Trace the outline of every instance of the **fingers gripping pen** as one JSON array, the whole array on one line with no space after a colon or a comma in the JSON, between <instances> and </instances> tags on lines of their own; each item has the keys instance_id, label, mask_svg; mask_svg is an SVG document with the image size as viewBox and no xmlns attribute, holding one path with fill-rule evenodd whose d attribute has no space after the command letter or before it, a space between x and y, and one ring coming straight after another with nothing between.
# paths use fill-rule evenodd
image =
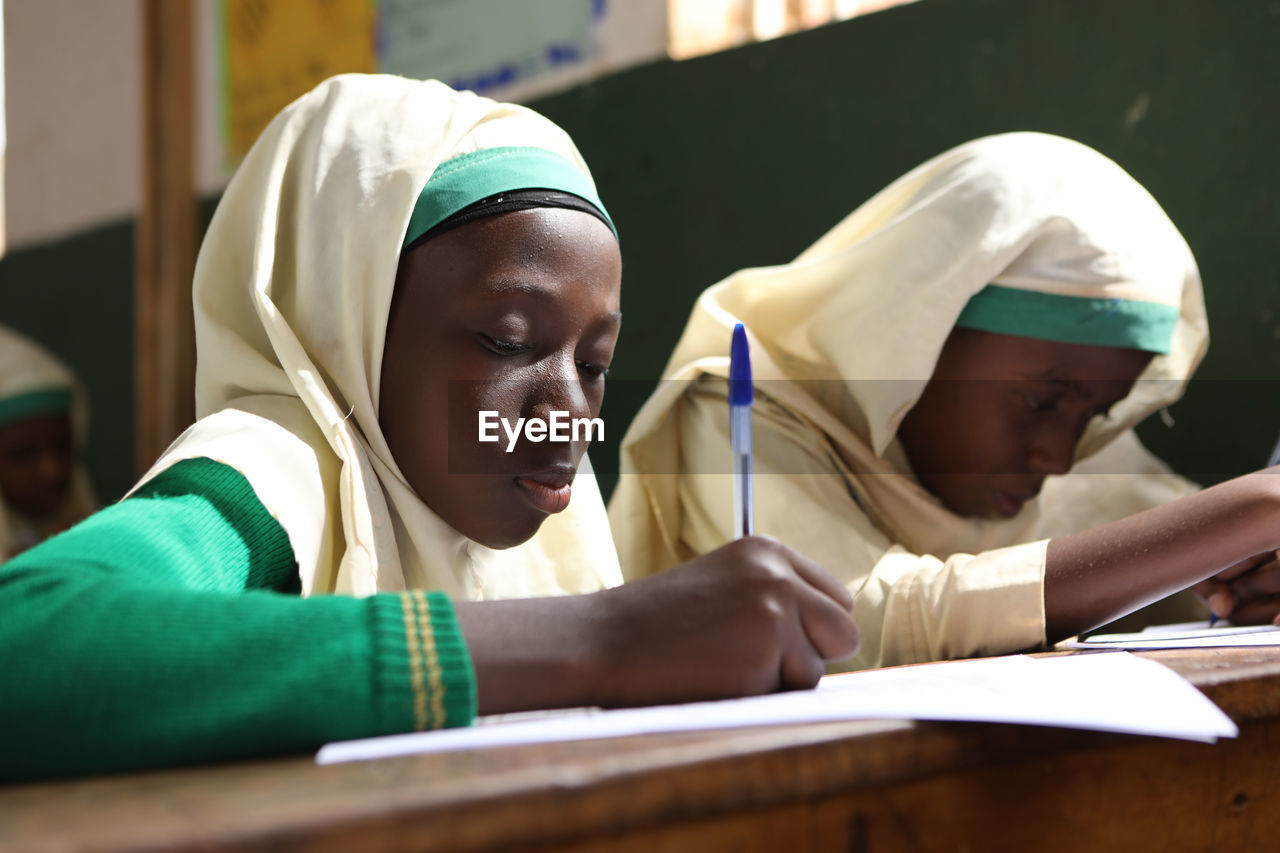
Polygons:
<instances>
[{"instance_id":1,"label":"fingers gripping pen","mask_svg":"<svg viewBox=\"0 0 1280 853\"><path fill-rule=\"evenodd\" d=\"M752 471L752 428L751 415L754 396L748 344L744 326L740 322L733 330L730 358L729 395L730 413L730 434L733 457L733 503L735 539L754 534L754 517Z\"/></svg>"}]
</instances>

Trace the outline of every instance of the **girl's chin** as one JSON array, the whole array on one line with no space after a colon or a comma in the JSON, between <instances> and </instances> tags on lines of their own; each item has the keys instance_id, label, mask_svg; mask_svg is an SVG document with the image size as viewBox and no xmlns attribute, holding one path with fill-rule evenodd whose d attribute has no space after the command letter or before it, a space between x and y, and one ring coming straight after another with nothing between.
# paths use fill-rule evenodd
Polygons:
<instances>
[{"instance_id":1,"label":"girl's chin","mask_svg":"<svg viewBox=\"0 0 1280 853\"><path fill-rule=\"evenodd\" d=\"M559 481L544 482L548 477L512 477L508 476L472 476L455 478L447 492L437 495L441 508L426 500L427 506L454 529L471 540L494 550L502 550L519 546L535 536L543 523L553 515L568 509L572 495L572 484Z\"/></svg>"},{"instance_id":2,"label":"girl's chin","mask_svg":"<svg viewBox=\"0 0 1280 853\"><path fill-rule=\"evenodd\" d=\"M469 538L488 548L495 550L504 550L522 545L536 535L542 524L549 516L526 506L496 508L483 525L478 525L471 531L461 531Z\"/></svg>"},{"instance_id":3,"label":"girl's chin","mask_svg":"<svg viewBox=\"0 0 1280 853\"><path fill-rule=\"evenodd\" d=\"M538 531L541 525L540 523L530 530L517 532L508 530L483 533L475 536L468 537L488 548L494 550L505 550L519 546L530 540Z\"/></svg>"}]
</instances>

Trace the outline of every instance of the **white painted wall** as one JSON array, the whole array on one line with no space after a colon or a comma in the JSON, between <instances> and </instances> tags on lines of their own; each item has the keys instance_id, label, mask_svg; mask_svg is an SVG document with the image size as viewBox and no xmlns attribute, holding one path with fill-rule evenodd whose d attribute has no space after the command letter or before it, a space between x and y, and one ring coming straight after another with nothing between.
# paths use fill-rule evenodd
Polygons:
<instances>
[{"instance_id":1,"label":"white painted wall","mask_svg":"<svg viewBox=\"0 0 1280 853\"><path fill-rule=\"evenodd\" d=\"M9 251L133 217L140 199L141 64L140 3L136 0L3 0L4 62L8 137L6 199ZM593 62L492 94L499 98L526 100L580 83L594 76L661 57L666 51L666 0L609 0L599 28L599 54ZM196 183L201 194L216 194L226 182L219 122L218 82L220 61L216 21L219 0L192 0L196 5Z\"/></svg>"},{"instance_id":2,"label":"white painted wall","mask_svg":"<svg viewBox=\"0 0 1280 853\"><path fill-rule=\"evenodd\" d=\"M137 150L140 133L140 35L136 0L7 0L4 5L4 50L8 148L5 185L9 250L128 216L137 208L140 190Z\"/></svg>"},{"instance_id":3,"label":"white painted wall","mask_svg":"<svg viewBox=\"0 0 1280 853\"><path fill-rule=\"evenodd\" d=\"M3 252L5 242L4 211L2 194L3 190L3 178L4 154L6 146L4 116L4 84L2 72L3 68L3 0L0 0L0 253Z\"/></svg>"}]
</instances>

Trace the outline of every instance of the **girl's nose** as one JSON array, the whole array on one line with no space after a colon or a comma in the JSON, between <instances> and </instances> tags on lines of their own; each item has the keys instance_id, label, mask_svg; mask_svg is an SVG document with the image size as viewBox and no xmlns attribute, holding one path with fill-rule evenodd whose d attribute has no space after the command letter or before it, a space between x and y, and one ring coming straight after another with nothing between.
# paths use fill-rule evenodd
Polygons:
<instances>
[{"instance_id":1,"label":"girl's nose","mask_svg":"<svg viewBox=\"0 0 1280 853\"><path fill-rule=\"evenodd\" d=\"M552 411L566 412L569 418L590 418L592 414L591 407L583 388L576 361L571 355L548 360L546 372L534 398L530 414L548 420Z\"/></svg>"},{"instance_id":2,"label":"girl's nose","mask_svg":"<svg viewBox=\"0 0 1280 853\"><path fill-rule=\"evenodd\" d=\"M38 476L42 483L60 482L69 476L71 467L71 461L67 454L56 450L46 449L39 454L38 461Z\"/></svg>"},{"instance_id":3,"label":"girl's nose","mask_svg":"<svg viewBox=\"0 0 1280 853\"><path fill-rule=\"evenodd\" d=\"M1027 455L1027 466L1030 471L1037 474L1048 475L1064 474L1070 470L1074 461L1075 450L1081 431L1073 428L1046 428L1037 432Z\"/></svg>"}]
</instances>

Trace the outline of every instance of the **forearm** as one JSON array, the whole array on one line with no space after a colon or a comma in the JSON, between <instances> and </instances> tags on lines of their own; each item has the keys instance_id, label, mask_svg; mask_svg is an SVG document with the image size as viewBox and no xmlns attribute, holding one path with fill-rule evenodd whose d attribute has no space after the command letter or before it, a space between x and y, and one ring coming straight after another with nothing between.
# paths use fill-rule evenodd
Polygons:
<instances>
[{"instance_id":1,"label":"forearm","mask_svg":"<svg viewBox=\"0 0 1280 853\"><path fill-rule=\"evenodd\" d=\"M1104 623L1176 591L1192 585L1252 555L1280 546L1280 473L1274 471L1251 474L1110 524L1051 540L1047 553L1045 589L1046 633L1051 642Z\"/></svg>"},{"instance_id":2,"label":"forearm","mask_svg":"<svg viewBox=\"0 0 1280 853\"><path fill-rule=\"evenodd\" d=\"M601 633L595 614L600 610L600 594L480 602L454 602L457 622L472 657L475 671L477 710L482 715L537 709L589 706L600 703L596 645Z\"/></svg>"}]
</instances>

